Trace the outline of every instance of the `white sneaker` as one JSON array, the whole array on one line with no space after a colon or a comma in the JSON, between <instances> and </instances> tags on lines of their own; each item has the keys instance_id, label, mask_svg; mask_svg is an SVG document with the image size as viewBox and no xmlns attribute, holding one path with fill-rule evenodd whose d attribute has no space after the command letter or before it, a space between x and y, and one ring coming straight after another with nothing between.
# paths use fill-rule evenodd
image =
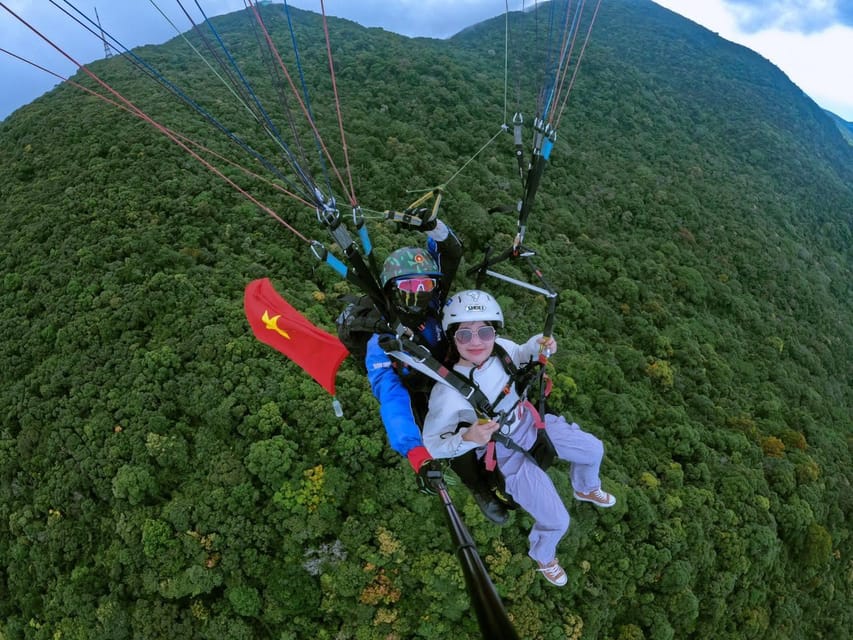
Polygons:
<instances>
[{"instance_id":1,"label":"white sneaker","mask_svg":"<svg viewBox=\"0 0 853 640\"><path fill-rule=\"evenodd\" d=\"M563 569L556 558L546 565L539 564L538 572L541 572L546 579L552 584L559 587L564 586L567 582L567 575Z\"/></svg>"},{"instance_id":2,"label":"white sneaker","mask_svg":"<svg viewBox=\"0 0 853 640\"><path fill-rule=\"evenodd\" d=\"M574 496L577 500L590 502L600 507L607 508L612 507L616 502L615 497L599 488L588 493L574 492Z\"/></svg>"}]
</instances>

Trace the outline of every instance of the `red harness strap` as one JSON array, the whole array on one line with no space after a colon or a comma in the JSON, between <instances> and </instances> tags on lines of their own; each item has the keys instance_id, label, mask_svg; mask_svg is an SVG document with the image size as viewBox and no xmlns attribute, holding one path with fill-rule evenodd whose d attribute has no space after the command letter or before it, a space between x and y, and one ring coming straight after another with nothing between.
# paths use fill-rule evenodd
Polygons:
<instances>
[{"instance_id":1,"label":"red harness strap","mask_svg":"<svg viewBox=\"0 0 853 640\"><path fill-rule=\"evenodd\" d=\"M485 467L487 471L492 471L496 468L497 462L495 455L495 441L491 440L486 444L485 463Z\"/></svg>"},{"instance_id":2,"label":"red harness strap","mask_svg":"<svg viewBox=\"0 0 853 640\"><path fill-rule=\"evenodd\" d=\"M536 429L545 429L545 424L538 411L534 406L529 400L523 400L522 406L526 408L530 411L533 418Z\"/></svg>"}]
</instances>

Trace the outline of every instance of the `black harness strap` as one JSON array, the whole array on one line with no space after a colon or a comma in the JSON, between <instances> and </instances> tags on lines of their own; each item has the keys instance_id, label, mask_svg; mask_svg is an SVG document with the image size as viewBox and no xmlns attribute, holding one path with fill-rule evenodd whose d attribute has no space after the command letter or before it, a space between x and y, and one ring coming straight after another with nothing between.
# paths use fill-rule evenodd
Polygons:
<instances>
[{"instance_id":1,"label":"black harness strap","mask_svg":"<svg viewBox=\"0 0 853 640\"><path fill-rule=\"evenodd\" d=\"M492 436L492 440L503 445L508 448L521 453L532 459L534 458L530 452L519 445L508 436L499 432L495 432Z\"/></svg>"}]
</instances>

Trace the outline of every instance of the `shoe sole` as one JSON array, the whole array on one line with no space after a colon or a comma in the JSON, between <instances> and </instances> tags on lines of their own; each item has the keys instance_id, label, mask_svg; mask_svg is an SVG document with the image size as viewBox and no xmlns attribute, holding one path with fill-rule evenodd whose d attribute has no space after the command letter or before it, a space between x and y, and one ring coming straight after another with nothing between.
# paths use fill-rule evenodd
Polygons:
<instances>
[{"instance_id":1,"label":"shoe sole","mask_svg":"<svg viewBox=\"0 0 853 640\"><path fill-rule=\"evenodd\" d=\"M603 503L587 498L582 497L574 493L574 496L577 501L581 501L590 503L603 508L609 508L614 507L616 503L615 499L613 503L607 504Z\"/></svg>"},{"instance_id":2,"label":"shoe sole","mask_svg":"<svg viewBox=\"0 0 853 640\"><path fill-rule=\"evenodd\" d=\"M563 582L556 582L551 580L546 577L546 581L551 585L557 587L563 587L567 584L567 580Z\"/></svg>"}]
</instances>

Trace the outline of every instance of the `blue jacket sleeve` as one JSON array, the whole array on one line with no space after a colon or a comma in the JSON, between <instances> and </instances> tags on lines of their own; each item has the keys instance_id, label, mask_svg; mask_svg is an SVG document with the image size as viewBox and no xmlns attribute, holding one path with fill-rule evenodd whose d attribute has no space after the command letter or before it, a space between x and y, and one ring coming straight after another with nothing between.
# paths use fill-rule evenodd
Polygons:
<instances>
[{"instance_id":1,"label":"blue jacket sleeve","mask_svg":"<svg viewBox=\"0 0 853 640\"><path fill-rule=\"evenodd\" d=\"M420 430L414 418L409 394L392 365L391 360L379 344L379 334L374 334L368 342L365 360L367 375L372 391L380 405L380 416L386 431L391 447L405 457L410 450L423 444Z\"/></svg>"}]
</instances>

